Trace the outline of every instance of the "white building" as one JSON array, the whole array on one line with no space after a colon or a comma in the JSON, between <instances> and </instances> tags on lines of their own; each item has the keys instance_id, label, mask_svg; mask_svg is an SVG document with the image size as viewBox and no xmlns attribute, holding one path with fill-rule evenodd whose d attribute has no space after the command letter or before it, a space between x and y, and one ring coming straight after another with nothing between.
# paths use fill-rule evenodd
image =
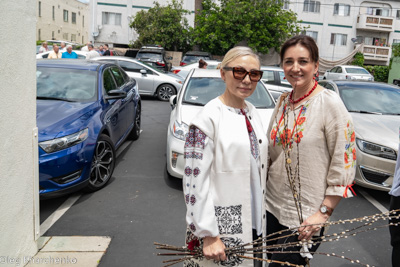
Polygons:
<instances>
[{"instance_id":1,"label":"white building","mask_svg":"<svg viewBox=\"0 0 400 267\"><path fill-rule=\"evenodd\" d=\"M306 30L306 34L313 37L317 42L320 49L320 57L327 60L335 61L343 58L354 50L356 44L364 43L363 52L365 60L365 64L380 65L388 65L391 54L391 45L394 43L400 43L400 1L389 1L339 0L310 0L296 1L292 0L286 2L285 7L297 13L298 18L303 26L310 27Z\"/></svg>"},{"instance_id":2,"label":"white building","mask_svg":"<svg viewBox=\"0 0 400 267\"><path fill-rule=\"evenodd\" d=\"M37 0L37 21L36 40L61 40L84 44L88 41L89 33L89 6L87 3L83 3L77 0Z\"/></svg>"},{"instance_id":3,"label":"white building","mask_svg":"<svg viewBox=\"0 0 400 267\"><path fill-rule=\"evenodd\" d=\"M113 46L125 46L136 40L138 36L136 32L128 26L132 18L140 11L149 9L154 6L154 0L90 0L91 17L90 28L90 39L94 44L107 43ZM188 17L189 23L192 27L194 24L194 12L195 0L185 0L183 3L183 8L192 12ZM162 6L168 5L169 0L158 0L157 2Z\"/></svg>"}]
</instances>

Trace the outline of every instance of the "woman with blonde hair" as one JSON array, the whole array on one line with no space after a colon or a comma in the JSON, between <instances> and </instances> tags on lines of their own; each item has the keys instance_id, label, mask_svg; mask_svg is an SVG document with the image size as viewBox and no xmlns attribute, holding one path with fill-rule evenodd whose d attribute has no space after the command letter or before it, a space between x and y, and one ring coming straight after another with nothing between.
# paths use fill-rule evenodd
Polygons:
<instances>
[{"instance_id":1,"label":"woman with blonde hair","mask_svg":"<svg viewBox=\"0 0 400 267\"><path fill-rule=\"evenodd\" d=\"M186 239L189 248L193 249L198 246L202 246L204 258L186 261L186 266L261 266L263 263L232 256L227 257L224 251L226 247L238 246L247 243L264 234L266 218L264 203L265 183L267 160L267 140L262 121L253 105L246 100L254 91L262 75L258 56L249 47L235 47L228 51L221 64L220 74L226 85L224 93L211 101L197 114L191 123L185 145L185 173L183 179L183 189L187 208L186 219L188 229Z\"/></svg>"}]
</instances>

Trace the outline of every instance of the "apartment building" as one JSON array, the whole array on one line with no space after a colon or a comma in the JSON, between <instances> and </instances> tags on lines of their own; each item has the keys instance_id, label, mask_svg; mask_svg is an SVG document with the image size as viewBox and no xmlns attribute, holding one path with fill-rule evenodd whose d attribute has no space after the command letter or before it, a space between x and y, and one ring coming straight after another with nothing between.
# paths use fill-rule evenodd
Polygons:
<instances>
[{"instance_id":1,"label":"apartment building","mask_svg":"<svg viewBox=\"0 0 400 267\"><path fill-rule=\"evenodd\" d=\"M61 40L85 44L89 39L89 6L87 3L83 3L77 0L37 0L37 27L36 40Z\"/></svg>"},{"instance_id":2,"label":"apartment building","mask_svg":"<svg viewBox=\"0 0 400 267\"><path fill-rule=\"evenodd\" d=\"M126 46L137 39L138 35L134 30L129 27L129 23L136 13L142 10L147 10L154 6L154 0L90 0L90 10L92 18L90 22L90 38L95 44L106 43L110 44L113 46ZM194 26L194 20L195 0L185 0L183 3L183 8L192 12L192 14L187 17L191 26ZM162 6L166 5L171 1L165 0L156 0Z\"/></svg>"},{"instance_id":3,"label":"apartment building","mask_svg":"<svg viewBox=\"0 0 400 267\"><path fill-rule=\"evenodd\" d=\"M334 61L342 59L353 51L357 45L363 44L361 52L364 54L365 64L378 65L388 65L391 54L391 47L393 43L400 43L400 1L382 1L374 0L370 1L356 0L291 0L285 2L285 8L293 11L297 13L302 25L306 27L305 33L315 39L320 49L320 57L327 60Z\"/></svg>"}]
</instances>

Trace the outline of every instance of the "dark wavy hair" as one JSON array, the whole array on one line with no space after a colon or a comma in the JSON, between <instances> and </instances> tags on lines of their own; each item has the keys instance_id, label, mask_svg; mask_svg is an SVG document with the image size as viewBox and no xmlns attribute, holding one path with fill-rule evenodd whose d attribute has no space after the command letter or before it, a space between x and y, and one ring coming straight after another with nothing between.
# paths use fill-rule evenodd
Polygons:
<instances>
[{"instance_id":1,"label":"dark wavy hair","mask_svg":"<svg viewBox=\"0 0 400 267\"><path fill-rule=\"evenodd\" d=\"M309 51L311 59L314 62L318 62L319 58L319 52L318 47L315 42L313 38L306 35L297 35L288 40L283 44L281 48L280 53L281 65L285 53L287 49L298 44L299 44L304 47Z\"/></svg>"}]
</instances>

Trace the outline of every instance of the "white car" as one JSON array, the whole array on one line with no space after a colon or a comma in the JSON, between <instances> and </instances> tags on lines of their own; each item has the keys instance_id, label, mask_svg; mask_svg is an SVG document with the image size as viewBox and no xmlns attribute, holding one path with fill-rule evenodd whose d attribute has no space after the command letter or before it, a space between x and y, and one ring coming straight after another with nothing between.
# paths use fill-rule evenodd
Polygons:
<instances>
[{"instance_id":1,"label":"white car","mask_svg":"<svg viewBox=\"0 0 400 267\"><path fill-rule=\"evenodd\" d=\"M374 77L364 68L359 66L353 65L338 65L329 70L326 71L322 79L325 80L346 80L344 79L351 80L373 81L374 81Z\"/></svg>"},{"instance_id":2,"label":"white car","mask_svg":"<svg viewBox=\"0 0 400 267\"><path fill-rule=\"evenodd\" d=\"M170 102L172 109L170 116L170 120L167 132L167 171L169 175L178 178L182 178L184 171L184 146L189 124L193 117L211 100L217 97L223 93L225 89L225 84L221 78L219 70L197 69L193 69L188 75L182 88L177 95L170 98ZM247 100L255 106L259 112L260 116L264 119L263 123L266 131L275 105L275 102L263 83L259 82L254 92Z\"/></svg>"},{"instance_id":3,"label":"white car","mask_svg":"<svg viewBox=\"0 0 400 267\"><path fill-rule=\"evenodd\" d=\"M159 100L164 101L168 101L172 95L176 95L182 86L183 82L183 78L177 75L170 72L165 72L148 64L132 58L128 57L116 56L111 57L97 57L90 60L97 60L111 62L120 66L127 73L129 77L133 78L137 81L140 95L147 95L156 96Z\"/></svg>"},{"instance_id":4,"label":"white car","mask_svg":"<svg viewBox=\"0 0 400 267\"><path fill-rule=\"evenodd\" d=\"M186 78L190 71L195 68L198 68L198 62L196 62L194 63L188 64L184 66L180 66L172 67L171 72L172 72L184 78ZM216 69L217 67L221 62L216 60L204 60L207 64L207 69Z\"/></svg>"},{"instance_id":5,"label":"white car","mask_svg":"<svg viewBox=\"0 0 400 267\"><path fill-rule=\"evenodd\" d=\"M77 50L73 50L73 52L74 52L78 55L78 59L86 59L86 56L87 52ZM48 56L51 51L47 51L47 52L40 53L36 55L36 59L47 59Z\"/></svg>"}]
</instances>

